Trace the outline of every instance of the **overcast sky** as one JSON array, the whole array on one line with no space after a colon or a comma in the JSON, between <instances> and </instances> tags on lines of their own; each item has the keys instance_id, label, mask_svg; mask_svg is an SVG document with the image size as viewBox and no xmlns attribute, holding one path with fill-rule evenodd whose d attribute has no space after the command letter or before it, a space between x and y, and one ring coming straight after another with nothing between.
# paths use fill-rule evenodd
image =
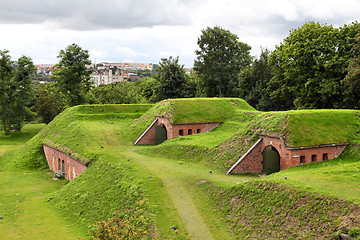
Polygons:
<instances>
[{"instance_id":1,"label":"overcast sky","mask_svg":"<svg viewBox=\"0 0 360 240\"><path fill-rule=\"evenodd\" d=\"M194 51L197 47L197 39L201 34L201 30L209 26L219 26L229 30L239 36L239 40L248 44L252 47L251 53L254 57L259 55L261 47L272 50L288 35L290 30L301 26L308 21L313 21L330 24L339 27L359 19L360 15L360 0L354 0L206 0L86 0L0 0L0 50L8 49L14 60L23 55L31 57L35 64L49 63L53 64L58 62L57 56L60 50L73 43L77 44L83 48L90 51L92 61L100 62L104 61L113 62L139 62L158 63L162 57L179 56L181 63L188 67L192 67L195 57Z\"/></svg>"}]
</instances>

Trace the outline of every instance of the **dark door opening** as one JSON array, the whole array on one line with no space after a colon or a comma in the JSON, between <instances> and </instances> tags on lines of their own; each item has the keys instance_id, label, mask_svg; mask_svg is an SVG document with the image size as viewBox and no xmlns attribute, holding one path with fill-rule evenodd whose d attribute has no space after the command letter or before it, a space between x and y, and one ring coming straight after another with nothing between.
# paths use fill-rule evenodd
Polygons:
<instances>
[{"instance_id":1,"label":"dark door opening","mask_svg":"<svg viewBox=\"0 0 360 240\"><path fill-rule=\"evenodd\" d=\"M166 128L164 124L160 124L162 125L156 125L155 128L155 144L159 144L165 141L166 139L167 141L167 132Z\"/></svg>"},{"instance_id":2,"label":"dark door opening","mask_svg":"<svg viewBox=\"0 0 360 240\"><path fill-rule=\"evenodd\" d=\"M263 172L268 175L269 174L280 171L280 156L277 150L277 149L272 146L267 146L264 150L262 154L263 156Z\"/></svg>"}]
</instances>

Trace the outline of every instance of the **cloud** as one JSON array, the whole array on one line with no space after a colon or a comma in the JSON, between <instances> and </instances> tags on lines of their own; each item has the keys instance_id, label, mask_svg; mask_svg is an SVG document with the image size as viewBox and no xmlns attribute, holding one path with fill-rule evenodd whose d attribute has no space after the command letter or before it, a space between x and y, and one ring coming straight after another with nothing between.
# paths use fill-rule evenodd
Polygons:
<instances>
[{"instance_id":1,"label":"cloud","mask_svg":"<svg viewBox=\"0 0 360 240\"><path fill-rule=\"evenodd\" d=\"M38 0L0 0L0 23L22 24L50 22L59 28L78 30L117 29L123 29L139 27L150 27L160 25L182 25L191 24L191 18L185 7L185 3L177 0L159 0L155 1L147 0L131 0L127 1L123 0L101 0L103 1L91 0L86 1L78 0L64 0L60 1Z\"/></svg>"},{"instance_id":2,"label":"cloud","mask_svg":"<svg viewBox=\"0 0 360 240\"><path fill-rule=\"evenodd\" d=\"M64 0L60 1L40 0L0 0L0 32L6 33L6 37L0 38L0 47L11 51L11 55L15 58L24 54L33 58L36 63L56 63L59 50L65 48L68 44L76 43L84 49L90 50L92 60L119 62L125 59L130 61L158 63L161 58L167 58L171 56L179 56L181 62L190 68L196 56L194 52L197 48L197 39L201 34L201 30L209 26L220 26L239 36L239 40L248 44L252 47L251 54L259 57L260 47L265 47L272 51L288 35L290 30L301 26L308 21L312 21L331 24L338 27L356 20L360 15L360 1L356 0L290 0L236 0L117 0L88 1L78 0Z\"/></svg>"}]
</instances>

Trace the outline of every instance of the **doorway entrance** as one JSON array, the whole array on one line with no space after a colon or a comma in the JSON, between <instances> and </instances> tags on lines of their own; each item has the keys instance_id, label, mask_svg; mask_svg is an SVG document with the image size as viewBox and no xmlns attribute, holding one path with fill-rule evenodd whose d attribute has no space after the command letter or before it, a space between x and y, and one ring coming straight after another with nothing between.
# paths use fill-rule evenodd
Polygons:
<instances>
[{"instance_id":1,"label":"doorway entrance","mask_svg":"<svg viewBox=\"0 0 360 240\"><path fill-rule=\"evenodd\" d=\"M165 141L166 139L167 141L167 132L166 128L164 124L160 124L162 125L156 125L155 128L155 144L159 144Z\"/></svg>"},{"instance_id":2,"label":"doorway entrance","mask_svg":"<svg viewBox=\"0 0 360 240\"><path fill-rule=\"evenodd\" d=\"M263 172L268 175L272 173L280 171L280 157L279 153L276 148L270 145L265 148L262 154L263 156Z\"/></svg>"}]
</instances>

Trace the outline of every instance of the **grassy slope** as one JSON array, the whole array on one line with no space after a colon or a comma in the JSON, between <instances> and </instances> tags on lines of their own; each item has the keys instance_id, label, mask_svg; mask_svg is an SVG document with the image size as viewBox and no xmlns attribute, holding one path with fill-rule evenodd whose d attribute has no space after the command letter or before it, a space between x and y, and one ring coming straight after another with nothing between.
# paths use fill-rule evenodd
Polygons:
<instances>
[{"instance_id":1,"label":"grassy slope","mask_svg":"<svg viewBox=\"0 0 360 240\"><path fill-rule=\"evenodd\" d=\"M360 212L359 205L354 204L349 202L309 192L289 186L263 181L253 181L228 188L207 182L201 182L195 186L199 192L203 192L212 202L214 208L222 211L222 216L226 221L231 232L237 235L238 239L332 239L339 232L350 234L359 227L360 221L359 216Z\"/></svg>"},{"instance_id":2,"label":"grassy slope","mask_svg":"<svg viewBox=\"0 0 360 240\"><path fill-rule=\"evenodd\" d=\"M103 218L110 216L117 210L111 203L118 203L119 211L125 199L117 195L118 185L115 181L121 179L125 182L130 181L134 187L133 191L125 186L120 190L132 200L132 204L125 201L124 207L132 208L141 200L149 199L142 208L146 212L152 212L154 216L144 216L150 221L154 222L157 230L163 238L175 238L174 233L169 230L169 223L180 227L179 239L185 238L191 231L186 224L188 215L180 217L177 212L183 207L176 200L170 192L172 188L189 193L201 217L197 220L203 219L215 239L222 239L216 233L221 231L225 234L223 222L227 217L232 225L237 219L249 214L241 212L230 214L221 207L228 208L232 202L233 194L240 195L242 190L232 189L233 184L242 180L245 176L226 176L221 173L209 174L209 168L199 166L193 162L211 161L210 165L223 169L239 156L256 138L255 132L287 135L289 117L292 113L287 112L277 113L264 113L234 109L231 117L224 120L223 126L210 133L170 140L158 146L136 147L131 146L131 142L142 127L146 127L146 122L151 122L151 115L159 112L165 114L171 105L161 103L156 105L139 120L130 125L135 120L134 115L113 111L110 106L107 112L99 112L100 108L90 111L81 107L71 109L58 117L20 152L20 157L14 157L12 166L21 165L27 167L45 166L44 160L38 160L41 154L37 150L41 140L47 139L58 144L70 147L74 151L91 160L97 159L84 174L54 195L50 203L57 202L57 206L63 214L86 226L100 219L90 212L92 207ZM346 185L357 186L357 151L350 151L346 159L339 163L344 169L326 168L328 162L318 165L317 170L307 171L312 167L300 166L297 171L290 169L270 176L265 179L276 183L293 185L296 192L298 188L316 192L323 188L323 194L342 198L341 194L348 195L348 192L335 191L342 188L342 174L351 172L351 177L346 178ZM339 219L353 218L346 202L342 205L330 205L329 211L344 212L330 228L323 228L330 235L329 229L340 229ZM223 189L224 204L220 204L213 196L206 197L206 193L210 191L206 184L198 184L212 181L215 187L210 189ZM257 190L259 185L251 184L241 185L254 194L253 199L262 199L264 192ZM258 232L259 229L264 229L264 225L258 225L257 220L264 216L259 214L257 219L250 220L249 224L253 224L254 228L246 231L244 237L252 230ZM263 212L264 206L256 202L250 203L254 212ZM299 224L311 229L305 234L312 234L311 222L299 218ZM325 181L335 187L333 193L325 189ZM327 179L321 182L316 174L328 175ZM303 233L294 231L294 238L303 238ZM300 175L305 175L311 180L305 183ZM269 216L268 221L277 222L276 216ZM345 224L344 231L349 231L353 225ZM356 202L359 196L355 194L355 198L344 198ZM148 157L135 152L145 153L156 157ZM320 199L309 197L315 204ZM88 188L88 184L94 184L94 190ZM282 174L289 174L288 182ZM229 231L238 235L236 228ZM303 191L299 190L296 196L301 196ZM291 209L283 208L284 212L291 212ZM273 234L277 232L278 228L272 228ZM99 187L104 181L106 188ZM357 135L351 139L355 144ZM323 218L322 212L316 219ZM103 171L109 174L96 174ZM176 158L176 162L167 157ZM103 201L94 201L99 197ZM360 220L354 217L355 223ZM69 208L64 207L71 202ZM287 191L280 188L279 192ZM37 157L34 162L31 157ZM351 115L356 111L349 111ZM117 169L113 173L111 169ZM149 175L153 176L150 180Z\"/></svg>"},{"instance_id":3,"label":"grassy slope","mask_svg":"<svg viewBox=\"0 0 360 240\"><path fill-rule=\"evenodd\" d=\"M33 170L22 171L17 169L8 169L3 162L11 160L5 155L0 161L0 196L0 214L3 218L0 222L0 239L60 239L74 239L85 235L78 226L70 225L53 209L46 203L45 199L50 193L58 190L64 186L65 181L54 181L47 175L43 171ZM44 124L26 124L23 128L21 133L13 133L7 136L0 134L0 156L4 154L10 154L9 150L14 150L20 148L26 141L32 137L44 127ZM17 154L11 154L13 157Z\"/></svg>"},{"instance_id":4,"label":"grassy slope","mask_svg":"<svg viewBox=\"0 0 360 240\"><path fill-rule=\"evenodd\" d=\"M282 136L289 147L310 146L337 143L345 143L358 144L360 141L360 136L357 134L360 130L359 111L353 110L309 110L278 112L262 112L252 111L245 107L237 108L234 107L230 110L226 109L232 114L224 115L223 122L220 126L211 132L177 138L169 140L157 146L142 150L142 153L149 155L157 154L159 156L165 156L171 158L180 158L184 161L200 162L221 170L226 171L231 165L237 161L240 156L246 152L249 148L258 138L256 133L268 134L278 136ZM191 109L191 100L190 103L184 104L186 109ZM167 110L171 111L174 107Z\"/></svg>"}]
</instances>

